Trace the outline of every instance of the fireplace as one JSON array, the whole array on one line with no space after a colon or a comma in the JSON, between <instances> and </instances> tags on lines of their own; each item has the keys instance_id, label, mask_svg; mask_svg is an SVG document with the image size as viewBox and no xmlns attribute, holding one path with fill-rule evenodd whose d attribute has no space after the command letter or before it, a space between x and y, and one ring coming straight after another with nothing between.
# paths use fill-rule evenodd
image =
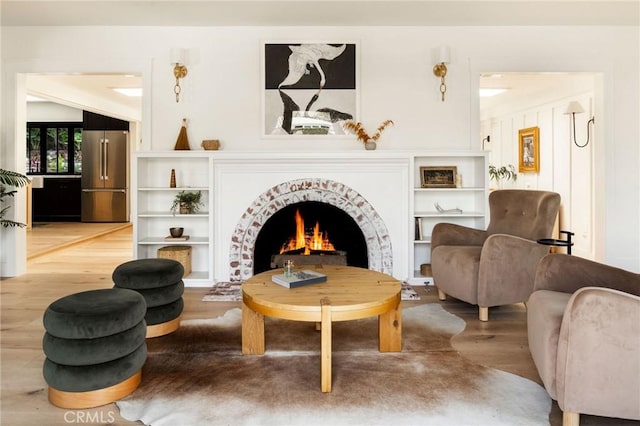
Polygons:
<instances>
[{"instance_id":1,"label":"fireplace","mask_svg":"<svg viewBox=\"0 0 640 426\"><path fill-rule=\"evenodd\" d=\"M367 246L363 233L354 219L341 209L328 203L316 201L304 201L286 206L272 215L261 228L255 242L254 253L254 275L281 265L280 259L290 258L295 260L296 264L324 263L339 264L368 268Z\"/></svg>"},{"instance_id":2,"label":"fireplace","mask_svg":"<svg viewBox=\"0 0 640 426\"><path fill-rule=\"evenodd\" d=\"M361 266L392 275L393 267L393 251L391 245L391 237L384 221L368 200L351 187L343 183L323 178L303 178L286 181L269 188L254 199L246 209L237 223L231 237L231 243L229 247L229 278L232 282L245 280L253 275L257 240L268 221L279 212L289 206L309 202L316 202L334 207L342 217L338 222L346 223L346 216L353 221L359 230L361 237L364 241L366 260L356 261ZM278 251L287 235L277 237L273 243L275 247L267 250L266 259L261 266L256 266L255 271L262 270L270 261L271 255ZM361 249L349 248L349 257L355 256Z\"/></svg>"}]
</instances>

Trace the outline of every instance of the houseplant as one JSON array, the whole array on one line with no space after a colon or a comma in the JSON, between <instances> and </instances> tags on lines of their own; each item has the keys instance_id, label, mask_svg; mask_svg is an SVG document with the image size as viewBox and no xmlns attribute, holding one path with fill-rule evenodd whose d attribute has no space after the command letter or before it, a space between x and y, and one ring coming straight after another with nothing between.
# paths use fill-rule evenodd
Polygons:
<instances>
[{"instance_id":1,"label":"houseplant","mask_svg":"<svg viewBox=\"0 0 640 426\"><path fill-rule=\"evenodd\" d=\"M359 141L361 141L365 145L365 149L370 150L376 150L376 142L380 137L383 131L390 125L394 124L392 120L386 120L376 129L376 133L371 136L368 133L361 122L357 122L349 121L344 124L344 128L354 133Z\"/></svg>"},{"instance_id":2,"label":"houseplant","mask_svg":"<svg viewBox=\"0 0 640 426\"><path fill-rule=\"evenodd\" d=\"M517 179L517 175L514 165L510 164L506 166L497 167L494 165L489 165L489 170L490 180L495 180L499 188L503 187L502 186L502 181L511 181L515 182Z\"/></svg>"},{"instance_id":3,"label":"houseplant","mask_svg":"<svg viewBox=\"0 0 640 426\"><path fill-rule=\"evenodd\" d=\"M5 197L12 197L18 192L14 189L8 189L7 186L14 187L23 187L29 183L28 177L19 173L2 169L0 169L0 203L3 203ZM27 226L23 223L14 221L9 219L5 219L4 217L10 207L8 206L4 208L0 207L0 224L4 227L22 227Z\"/></svg>"},{"instance_id":4,"label":"houseplant","mask_svg":"<svg viewBox=\"0 0 640 426\"><path fill-rule=\"evenodd\" d=\"M178 209L180 214L187 214L196 213L200 207L204 205L201 201L201 191L194 192L184 191L180 191L176 196L171 207L171 211L175 214Z\"/></svg>"}]
</instances>

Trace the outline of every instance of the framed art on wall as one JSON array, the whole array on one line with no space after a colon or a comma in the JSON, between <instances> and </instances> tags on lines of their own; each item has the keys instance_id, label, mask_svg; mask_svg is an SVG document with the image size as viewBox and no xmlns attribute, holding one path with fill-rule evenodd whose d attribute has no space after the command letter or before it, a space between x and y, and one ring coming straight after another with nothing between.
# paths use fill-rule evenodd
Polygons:
<instances>
[{"instance_id":1,"label":"framed art on wall","mask_svg":"<svg viewBox=\"0 0 640 426\"><path fill-rule=\"evenodd\" d=\"M457 166L426 166L424 167L420 167L421 185L424 188L455 188L457 183Z\"/></svg>"},{"instance_id":2,"label":"framed art on wall","mask_svg":"<svg viewBox=\"0 0 640 426\"><path fill-rule=\"evenodd\" d=\"M531 127L519 130L518 142L519 160L519 172L539 172L539 127Z\"/></svg>"},{"instance_id":3,"label":"framed art on wall","mask_svg":"<svg viewBox=\"0 0 640 426\"><path fill-rule=\"evenodd\" d=\"M298 136L325 136L346 135L341 123L357 119L358 100L357 93L357 49L355 43L313 43L301 42L283 43L263 43L262 54L263 104L262 112L263 128L263 136L293 137Z\"/></svg>"}]
</instances>

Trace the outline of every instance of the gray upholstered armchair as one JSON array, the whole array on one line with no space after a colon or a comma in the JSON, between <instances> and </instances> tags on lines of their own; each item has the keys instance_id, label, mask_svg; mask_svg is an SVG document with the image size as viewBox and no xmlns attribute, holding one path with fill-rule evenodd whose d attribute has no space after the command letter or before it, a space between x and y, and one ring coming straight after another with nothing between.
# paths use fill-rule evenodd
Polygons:
<instances>
[{"instance_id":1,"label":"gray upholstered armchair","mask_svg":"<svg viewBox=\"0 0 640 426\"><path fill-rule=\"evenodd\" d=\"M481 321L488 321L488 307L527 301L533 289L534 277L539 260L549 252L549 247L536 243L538 239L551 237L560 204L560 195L555 192L527 190L497 190L489 195L490 223L486 231L448 223L439 223L433 228L431 244L431 261L434 283L437 287L440 300L444 300L447 294L466 302L479 305L479 317Z\"/></svg>"},{"instance_id":2,"label":"gray upholstered armchair","mask_svg":"<svg viewBox=\"0 0 640 426\"><path fill-rule=\"evenodd\" d=\"M640 420L640 275L617 268L574 256L557 254L547 256L541 260L536 274L534 290L527 304L527 320L529 347L535 364L545 388L563 412L563 426L579 426L580 413L601 416Z\"/></svg>"}]
</instances>

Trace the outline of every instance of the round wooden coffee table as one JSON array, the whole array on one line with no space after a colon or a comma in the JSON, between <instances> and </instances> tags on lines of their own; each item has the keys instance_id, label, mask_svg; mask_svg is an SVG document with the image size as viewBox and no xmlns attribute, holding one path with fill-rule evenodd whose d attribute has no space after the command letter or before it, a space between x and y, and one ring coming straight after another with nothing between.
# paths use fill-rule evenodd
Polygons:
<instances>
[{"instance_id":1,"label":"round wooden coffee table","mask_svg":"<svg viewBox=\"0 0 640 426\"><path fill-rule=\"evenodd\" d=\"M272 282L271 276L282 273L280 269L259 273L242 284L242 354L263 355L265 351L264 324L264 315L288 320L313 322L320 324L321 336L321 388L323 392L331 392L331 327L333 321L353 320L378 315L379 333L379 351L384 352L400 352L402 344L401 296L401 283L389 275L367 269L345 266L325 265L306 266L296 269L312 269L327 275L327 281L292 289L286 288Z\"/></svg>"}]
</instances>

